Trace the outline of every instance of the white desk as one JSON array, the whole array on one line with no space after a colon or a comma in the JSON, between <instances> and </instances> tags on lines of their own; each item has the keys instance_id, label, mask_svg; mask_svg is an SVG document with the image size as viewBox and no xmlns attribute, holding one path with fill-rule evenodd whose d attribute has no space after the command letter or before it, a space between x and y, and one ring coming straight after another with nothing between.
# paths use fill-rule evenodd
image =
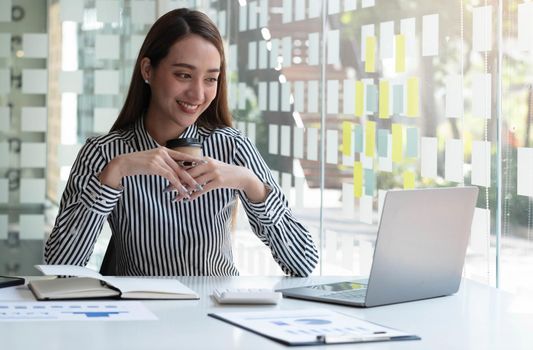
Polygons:
<instances>
[{"instance_id":1,"label":"white desk","mask_svg":"<svg viewBox=\"0 0 533 350\"><path fill-rule=\"evenodd\" d=\"M179 277L181 281L199 293L202 299L191 301L145 301L146 306L157 315L159 321L93 322L38 322L0 323L0 349L74 349L78 350L91 349L129 349L249 349L256 350L289 348L273 341L207 316L209 312L327 307L350 313L358 317L419 335L422 341L389 342L368 344L328 345L328 349L422 349L426 350L533 349L533 314L515 313L510 312L514 297L504 292L465 279L458 294L446 297L382 307L363 309L284 298L277 306L220 306L209 296L215 287L265 287L274 288L298 286L310 283L340 281L346 278L316 277L306 279L275 277ZM33 301L32 293L23 289L17 296L11 291L0 289L0 300L23 298ZM311 349L325 348L327 346L316 346Z\"/></svg>"}]
</instances>

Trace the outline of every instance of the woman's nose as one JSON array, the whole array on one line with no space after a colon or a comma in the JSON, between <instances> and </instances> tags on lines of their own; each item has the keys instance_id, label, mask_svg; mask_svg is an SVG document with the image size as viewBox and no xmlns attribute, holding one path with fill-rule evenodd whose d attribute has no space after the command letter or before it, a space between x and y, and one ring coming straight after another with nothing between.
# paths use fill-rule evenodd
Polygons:
<instances>
[{"instance_id":1,"label":"woman's nose","mask_svg":"<svg viewBox=\"0 0 533 350\"><path fill-rule=\"evenodd\" d=\"M202 82L198 81L193 81L189 86L188 90L187 91L187 96L192 100L189 102L201 102L203 99L204 90L203 87Z\"/></svg>"}]
</instances>

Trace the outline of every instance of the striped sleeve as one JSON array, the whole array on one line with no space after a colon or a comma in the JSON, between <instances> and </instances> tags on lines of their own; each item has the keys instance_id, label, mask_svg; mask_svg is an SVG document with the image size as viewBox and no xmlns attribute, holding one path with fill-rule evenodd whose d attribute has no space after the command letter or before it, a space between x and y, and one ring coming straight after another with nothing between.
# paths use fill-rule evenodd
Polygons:
<instances>
[{"instance_id":1,"label":"striped sleeve","mask_svg":"<svg viewBox=\"0 0 533 350\"><path fill-rule=\"evenodd\" d=\"M59 210L54 227L45 246L44 258L47 264L63 264L86 265L91 255L98 236L107 217L114 208L123 191L101 184L97 176L107 163L100 146L95 139L89 139L80 151L74 164L66 187L62 197Z\"/></svg>"},{"instance_id":2,"label":"striped sleeve","mask_svg":"<svg viewBox=\"0 0 533 350\"><path fill-rule=\"evenodd\" d=\"M285 273L292 276L307 276L311 274L318 262L318 252L310 234L306 228L296 220L288 206L288 202L280 188L273 178L270 170L256 148L248 138L240 136L237 140L235 155L235 164L244 166L252 170L261 181L269 185L272 189L263 203L253 203L248 200L244 192L240 191L239 194L254 233L270 248L274 259Z\"/></svg>"}]
</instances>

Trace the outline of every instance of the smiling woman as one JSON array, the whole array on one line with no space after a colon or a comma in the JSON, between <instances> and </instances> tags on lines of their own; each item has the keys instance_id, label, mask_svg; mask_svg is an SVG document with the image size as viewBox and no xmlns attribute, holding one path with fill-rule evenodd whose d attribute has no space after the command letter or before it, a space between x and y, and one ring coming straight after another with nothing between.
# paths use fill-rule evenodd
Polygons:
<instances>
[{"instance_id":1,"label":"smiling woman","mask_svg":"<svg viewBox=\"0 0 533 350\"><path fill-rule=\"evenodd\" d=\"M116 265L111 269L118 275L237 275L231 245L232 214L240 198L254 232L271 250L274 259L286 274L308 276L317 264L318 254L308 230L295 219L281 190L274 180L268 167L251 141L231 126L232 118L228 110L223 43L217 28L204 13L179 8L162 16L151 28L140 50L125 103L109 134L89 139L79 153L71 172L61 203L56 222L45 249L46 263L86 265L104 222L109 221L113 236L111 249L116 252ZM195 138L200 140L204 157L198 158L163 147L167 141L175 138ZM197 166L184 168L177 164L191 161Z\"/></svg>"}]
</instances>

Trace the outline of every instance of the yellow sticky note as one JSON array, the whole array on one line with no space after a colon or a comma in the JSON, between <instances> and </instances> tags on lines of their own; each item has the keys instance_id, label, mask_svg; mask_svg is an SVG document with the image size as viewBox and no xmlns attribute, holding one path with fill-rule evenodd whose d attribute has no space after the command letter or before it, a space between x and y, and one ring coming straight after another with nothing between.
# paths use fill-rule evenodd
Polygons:
<instances>
[{"instance_id":1,"label":"yellow sticky note","mask_svg":"<svg viewBox=\"0 0 533 350\"><path fill-rule=\"evenodd\" d=\"M361 81L356 81L355 88L356 92L355 105L355 115L361 117L364 115L364 83Z\"/></svg>"},{"instance_id":2,"label":"yellow sticky note","mask_svg":"<svg viewBox=\"0 0 533 350\"><path fill-rule=\"evenodd\" d=\"M369 157L373 157L375 152L375 141L376 127L376 123L372 121L367 121L365 125L365 156Z\"/></svg>"},{"instance_id":3,"label":"yellow sticky note","mask_svg":"<svg viewBox=\"0 0 533 350\"><path fill-rule=\"evenodd\" d=\"M368 36L367 38L366 36L365 67L365 72L375 72L375 56L376 38L373 36Z\"/></svg>"},{"instance_id":4,"label":"yellow sticky note","mask_svg":"<svg viewBox=\"0 0 533 350\"><path fill-rule=\"evenodd\" d=\"M403 126L400 124L393 123L391 127L392 128L391 133L392 131L392 161L396 163L402 162L403 158Z\"/></svg>"},{"instance_id":5,"label":"yellow sticky note","mask_svg":"<svg viewBox=\"0 0 533 350\"><path fill-rule=\"evenodd\" d=\"M405 171L403 175L403 183L404 189L411 189L415 187L415 176L414 172L410 171Z\"/></svg>"},{"instance_id":6,"label":"yellow sticky note","mask_svg":"<svg viewBox=\"0 0 533 350\"><path fill-rule=\"evenodd\" d=\"M362 164L363 163L355 161L354 164L353 182L354 184L354 196L358 198L362 197L363 185L363 169Z\"/></svg>"},{"instance_id":7,"label":"yellow sticky note","mask_svg":"<svg viewBox=\"0 0 533 350\"><path fill-rule=\"evenodd\" d=\"M345 121L342 124L343 145L342 150L343 155L347 156L348 157L352 155L352 129L353 123Z\"/></svg>"},{"instance_id":8,"label":"yellow sticky note","mask_svg":"<svg viewBox=\"0 0 533 350\"><path fill-rule=\"evenodd\" d=\"M385 80L381 80L379 84L379 118L386 119L390 118L389 103L389 82Z\"/></svg>"},{"instance_id":9,"label":"yellow sticky note","mask_svg":"<svg viewBox=\"0 0 533 350\"><path fill-rule=\"evenodd\" d=\"M418 117L419 113L419 81L417 77L410 77L407 81L407 113L406 113L408 117Z\"/></svg>"},{"instance_id":10,"label":"yellow sticky note","mask_svg":"<svg viewBox=\"0 0 533 350\"><path fill-rule=\"evenodd\" d=\"M395 46L396 50L395 55L395 72L397 73L401 73L405 72L405 36L403 35L396 35L395 38Z\"/></svg>"}]
</instances>

